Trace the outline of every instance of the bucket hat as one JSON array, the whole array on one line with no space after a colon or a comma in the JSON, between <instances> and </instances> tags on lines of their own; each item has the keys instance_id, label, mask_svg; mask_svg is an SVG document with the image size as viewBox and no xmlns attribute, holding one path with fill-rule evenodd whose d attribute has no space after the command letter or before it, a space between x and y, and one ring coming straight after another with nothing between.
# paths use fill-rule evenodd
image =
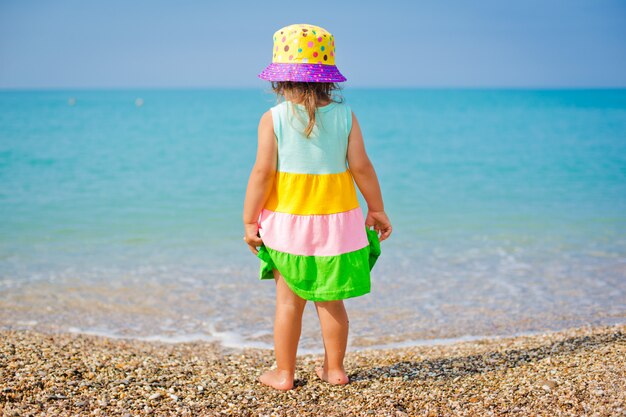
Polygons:
<instances>
[{"instance_id":1,"label":"bucket hat","mask_svg":"<svg viewBox=\"0 0 626 417\"><path fill-rule=\"evenodd\" d=\"M342 82L346 80L335 65L335 43L334 36L321 27L309 24L294 24L282 28L275 32L273 38L273 55L272 62L257 77L270 81L321 82Z\"/></svg>"}]
</instances>

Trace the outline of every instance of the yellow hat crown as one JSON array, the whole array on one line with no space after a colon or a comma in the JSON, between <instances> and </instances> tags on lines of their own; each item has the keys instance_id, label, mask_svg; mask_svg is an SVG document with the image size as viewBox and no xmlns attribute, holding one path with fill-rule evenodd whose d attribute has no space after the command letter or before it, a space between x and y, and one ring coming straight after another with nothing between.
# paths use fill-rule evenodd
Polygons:
<instances>
[{"instance_id":1,"label":"yellow hat crown","mask_svg":"<svg viewBox=\"0 0 626 417\"><path fill-rule=\"evenodd\" d=\"M313 64L335 65L335 45L333 35L324 29L318 26L307 24L292 24L276 31L273 38L274 42L273 55L272 63L294 64L296 63Z\"/></svg>"}]
</instances>

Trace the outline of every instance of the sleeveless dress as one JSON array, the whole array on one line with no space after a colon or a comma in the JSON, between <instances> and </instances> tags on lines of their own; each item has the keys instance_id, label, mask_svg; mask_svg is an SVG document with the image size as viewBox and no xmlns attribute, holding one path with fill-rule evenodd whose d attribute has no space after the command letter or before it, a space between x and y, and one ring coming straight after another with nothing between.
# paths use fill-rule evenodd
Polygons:
<instances>
[{"instance_id":1,"label":"sleeveless dress","mask_svg":"<svg viewBox=\"0 0 626 417\"><path fill-rule=\"evenodd\" d=\"M277 170L272 189L258 218L259 235L263 241L257 256L260 260L260 279L274 279L272 269L277 269L293 292L305 300L328 301L356 297L370 292L370 272L380 254L380 243L376 231L367 229L357 197L354 180L348 168L346 158L349 134L352 126L352 112L346 104L333 102L317 109L315 126L308 139L303 133L308 120L308 115L303 105L284 101L271 108L278 151Z\"/></svg>"}]
</instances>

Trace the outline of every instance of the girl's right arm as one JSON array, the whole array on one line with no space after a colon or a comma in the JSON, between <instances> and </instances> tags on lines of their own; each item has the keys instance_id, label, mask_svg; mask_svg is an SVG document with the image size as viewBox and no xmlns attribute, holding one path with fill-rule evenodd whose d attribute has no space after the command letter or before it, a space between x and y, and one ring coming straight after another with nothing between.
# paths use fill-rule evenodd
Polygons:
<instances>
[{"instance_id":1,"label":"girl's right arm","mask_svg":"<svg viewBox=\"0 0 626 417\"><path fill-rule=\"evenodd\" d=\"M380 233L380 241L387 239L390 235L392 231L392 226L384 210L384 205L382 195L376 173L373 166L366 152L364 144L361 130L355 115L352 112L352 128L348 140L348 145L347 156L349 168L355 181L367 203L368 207L368 213L366 219L366 226L373 226L376 231Z\"/></svg>"},{"instance_id":2,"label":"girl's right arm","mask_svg":"<svg viewBox=\"0 0 626 417\"><path fill-rule=\"evenodd\" d=\"M272 187L276 170L277 158L277 147L274 134L271 111L267 111L261 118L258 128L258 143L256 160L250 174L245 197L243 213L244 233L244 239L254 254L258 253L257 247L262 245L262 240L257 236L258 230L258 225L257 221L264 204L268 197Z\"/></svg>"}]
</instances>

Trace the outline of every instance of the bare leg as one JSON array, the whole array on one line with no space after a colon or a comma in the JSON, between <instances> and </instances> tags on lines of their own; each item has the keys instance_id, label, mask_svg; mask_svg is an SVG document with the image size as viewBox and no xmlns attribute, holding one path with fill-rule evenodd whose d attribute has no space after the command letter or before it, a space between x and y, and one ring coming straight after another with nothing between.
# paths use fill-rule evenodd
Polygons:
<instances>
[{"instance_id":1,"label":"bare leg","mask_svg":"<svg viewBox=\"0 0 626 417\"><path fill-rule=\"evenodd\" d=\"M347 344L349 326L348 317L342 300L326 302L317 302L315 303L322 330L325 350L324 366L316 368L316 372L320 378L332 384L345 384L349 382L343 366L343 362L346 350Z\"/></svg>"},{"instance_id":2,"label":"bare leg","mask_svg":"<svg viewBox=\"0 0 626 417\"><path fill-rule=\"evenodd\" d=\"M307 301L297 295L288 287L283 278L278 271L274 268L274 274L276 282L276 304L274 330L275 356L276 356L277 368L266 372L258 379L264 384L280 390L288 390L293 388L297 349L301 332L302 316Z\"/></svg>"}]
</instances>

